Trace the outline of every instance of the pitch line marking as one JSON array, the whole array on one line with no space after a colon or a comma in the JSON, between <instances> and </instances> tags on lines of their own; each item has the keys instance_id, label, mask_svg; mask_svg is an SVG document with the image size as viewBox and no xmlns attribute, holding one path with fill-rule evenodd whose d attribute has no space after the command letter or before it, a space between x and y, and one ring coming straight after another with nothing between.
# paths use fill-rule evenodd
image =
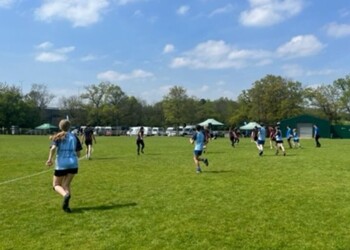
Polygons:
<instances>
[{"instance_id":1,"label":"pitch line marking","mask_svg":"<svg viewBox=\"0 0 350 250\"><path fill-rule=\"evenodd\" d=\"M43 171L33 174L21 177L20 177L13 179L2 182L0 182L0 186L6 184L21 180L33 177L39 175L46 173L50 171L52 171L52 169L48 169L48 170ZM84 158L86 157L80 157L79 160L83 159Z\"/></svg>"}]
</instances>

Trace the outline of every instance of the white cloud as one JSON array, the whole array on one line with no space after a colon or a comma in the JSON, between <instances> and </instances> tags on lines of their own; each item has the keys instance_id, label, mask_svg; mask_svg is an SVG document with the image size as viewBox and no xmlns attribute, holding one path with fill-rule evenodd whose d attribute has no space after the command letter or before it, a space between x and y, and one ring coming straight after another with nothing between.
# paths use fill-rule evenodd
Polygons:
<instances>
[{"instance_id":1,"label":"white cloud","mask_svg":"<svg viewBox=\"0 0 350 250\"><path fill-rule=\"evenodd\" d=\"M163 50L164 55L165 54L173 52L175 49L174 45L170 44L166 44Z\"/></svg>"},{"instance_id":2,"label":"white cloud","mask_svg":"<svg viewBox=\"0 0 350 250\"><path fill-rule=\"evenodd\" d=\"M333 69L309 70L307 70L303 69L300 65L296 64L286 64L288 65L283 65L282 68L286 76L294 78L305 76L309 77L316 76L324 76L333 74L337 71Z\"/></svg>"},{"instance_id":3,"label":"white cloud","mask_svg":"<svg viewBox=\"0 0 350 250\"><path fill-rule=\"evenodd\" d=\"M80 60L84 62L96 60L96 57L92 55L87 55L85 56L80 59Z\"/></svg>"},{"instance_id":4,"label":"white cloud","mask_svg":"<svg viewBox=\"0 0 350 250\"><path fill-rule=\"evenodd\" d=\"M63 47L56 50L57 53L65 54L71 52L75 50L75 47L73 46L69 46L71 47Z\"/></svg>"},{"instance_id":5,"label":"white cloud","mask_svg":"<svg viewBox=\"0 0 350 250\"><path fill-rule=\"evenodd\" d=\"M116 0L115 2L119 5L125 5L136 2L140 1L142 0Z\"/></svg>"},{"instance_id":6,"label":"white cloud","mask_svg":"<svg viewBox=\"0 0 350 250\"><path fill-rule=\"evenodd\" d=\"M216 9L209 14L209 17L213 17L213 16L221 14L228 13L232 11L234 9L232 4L229 4L225 6L220 8Z\"/></svg>"},{"instance_id":7,"label":"white cloud","mask_svg":"<svg viewBox=\"0 0 350 250\"><path fill-rule=\"evenodd\" d=\"M130 73L126 74L120 73L116 71L111 70L99 73L96 77L100 80L104 80L112 82L122 81L136 79L152 77L154 75L151 73L139 69L135 70Z\"/></svg>"},{"instance_id":8,"label":"white cloud","mask_svg":"<svg viewBox=\"0 0 350 250\"><path fill-rule=\"evenodd\" d=\"M37 49L42 49L44 50L49 49L53 47L53 44L50 42L44 42L36 46Z\"/></svg>"},{"instance_id":9,"label":"white cloud","mask_svg":"<svg viewBox=\"0 0 350 250\"><path fill-rule=\"evenodd\" d=\"M101 17L101 13L110 5L108 0L51 0L45 0L45 3L39 8L35 11L36 17L40 20L47 21L51 21L55 19L59 19L67 20L73 23L74 27L84 26L88 26L99 21Z\"/></svg>"},{"instance_id":10,"label":"white cloud","mask_svg":"<svg viewBox=\"0 0 350 250\"><path fill-rule=\"evenodd\" d=\"M17 0L0 0L0 8L10 8L16 1Z\"/></svg>"},{"instance_id":11,"label":"white cloud","mask_svg":"<svg viewBox=\"0 0 350 250\"><path fill-rule=\"evenodd\" d=\"M289 77L294 78L299 77L304 75L304 71L302 67L296 64L289 64L287 65L283 65L282 68L286 76Z\"/></svg>"},{"instance_id":12,"label":"white cloud","mask_svg":"<svg viewBox=\"0 0 350 250\"><path fill-rule=\"evenodd\" d=\"M185 15L189 12L190 8L188 5L183 5L179 7L176 12L177 12L178 15Z\"/></svg>"},{"instance_id":13,"label":"white cloud","mask_svg":"<svg viewBox=\"0 0 350 250\"><path fill-rule=\"evenodd\" d=\"M344 18L350 15L350 11L347 9L341 9L339 12L340 16L343 18Z\"/></svg>"},{"instance_id":14,"label":"white cloud","mask_svg":"<svg viewBox=\"0 0 350 250\"><path fill-rule=\"evenodd\" d=\"M240 16L240 21L243 25L248 26L269 26L283 21L286 19L296 15L301 12L303 8L303 4L302 0L249 0L250 5L250 9L242 12Z\"/></svg>"},{"instance_id":15,"label":"white cloud","mask_svg":"<svg viewBox=\"0 0 350 250\"><path fill-rule=\"evenodd\" d=\"M186 67L198 69L202 68L207 69L217 69L236 68L240 68L246 66L250 62L258 60L262 60L266 59L271 56L271 52L260 50L240 50L235 48L231 45L227 44L223 41L208 40L210 41L199 44L192 50L184 53L181 57L174 58L171 63L170 67L175 68Z\"/></svg>"},{"instance_id":16,"label":"white cloud","mask_svg":"<svg viewBox=\"0 0 350 250\"><path fill-rule=\"evenodd\" d=\"M40 51L35 58L36 61L45 62L56 62L65 61L68 59L67 54L75 50L75 46L64 47L56 49L52 48L55 46L50 42L44 42L40 44L35 47Z\"/></svg>"},{"instance_id":17,"label":"white cloud","mask_svg":"<svg viewBox=\"0 0 350 250\"><path fill-rule=\"evenodd\" d=\"M338 38L348 36L350 35L350 24L343 24L331 23L326 26L327 35Z\"/></svg>"},{"instance_id":18,"label":"white cloud","mask_svg":"<svg viewBox=\"0 0 350 250\"><path fill-rule=\"evenodd\" d=\"M57 53L53 52L42 52L38 54L35 59L38 61L43 62L56 62L65 61L67 60L67 56L64 54Z\"/></svg>"},{"instance_id":19,"label":"white cloud","mask_svg":"<svg viewBox=\"0 0 350 250\"><path fill-rule=\"evenodd\" d=\"M141 10L136 10L135 12L134 10L133 17L137 17L138 18L143 17L143 14Z\"/></svg>"},{"instance_id":20,"label":"white cloud","mask_svg":"<svg viewBox=\"0 0 350 250\"><path fill-rule=\"evenodd\" d=\"M315 36L311 35L299 35L301 36L296 36L294 37L288 42L277 49L277 54L281 57L286 57L290 58L303 57L313 55L318 53L326 46L320 42Z\"/></svg>"},{"instance_id":21,"label":"white cloud","mask_svg":"<svg viewBox=\"0 0 350 250\"><path fill-rule=\"evenodd\" d=\"M320 70L310 70L306 72L306 75L309 76L322 76L331 75L337 72L336 70L332 69L324 69Z\"/></svg>"}]
</instances>

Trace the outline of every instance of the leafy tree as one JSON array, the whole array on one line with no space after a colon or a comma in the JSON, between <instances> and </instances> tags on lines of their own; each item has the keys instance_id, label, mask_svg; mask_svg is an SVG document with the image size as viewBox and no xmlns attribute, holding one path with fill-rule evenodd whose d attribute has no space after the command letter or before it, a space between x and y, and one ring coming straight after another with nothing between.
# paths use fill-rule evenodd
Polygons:
<instances>
[{"instance_id":1,"label":"leafy tree","mask_svg":"<svg viewBox=\"0 0 350 250\"><path fill-rule=\"evenodd\" d=\"M266 77L255 82L252 88L242 93L239 98L239 105L248 105L245 107L241 107L240 112L248 112L245 114L240 114L236 117L242 117L246 116L249 120L261 121L267 123L272 123L279 120L298 115L303 111L303 91L301 83L288 80L279 76L267 75Z\"/></svg>"},{"instance_id":2,"label":"leafy tree","mask_svg":"<svg viewBox=\"0 0 350 250\"><path fill-rule=\"evenodd\" d=\"M350 75L348 75L344 78L341 78L334 81L333 83L334 87L338 89L340 93L339 92L340 97L339 98L340 103L340 108L348 114L347 117L348 118L349 118L350 112Z\"/></svg>"},{"instance_id":3,"label":"leafy tree","mask_svg":"<svg viewBox=\"0 0 350 250\"><path fill-rule=\"evenodd\" d=\"M195 101L191 106L193 107L191 108L193 115L194 121L191 121L192 124L195 124L203 121L209 118L216 118L216 116L214 108L212 101L211 101L207 99L201 99L199 100L195 100Z\"/></svg>"},{"instance_id":4,"label":"leafy tree","mask_svg":"<svg viewBox=\"0 0 350 250\"><path fill-rule=\"evenodd\" d=\"M24 97L29 101L30 101L34 102L36 106L42 110L47 107L55 96L54 95L49 93L47 86L44 84L32 84L30 92Z\"/></svg>"},{"instance_id":5,"label":"leafy tree","mask_svg":"<svg viewBox=\"0 0 350 250\"><path fill-rule=\"evenodd\" d=\"M102 82L97 85L91 85L86 87L86 93L81 94L81 98L87 101L86 107L88 110L88 122L97 125L108 125L117 124L119 119L122 115L120 112L120 107L126 103L128 98L119 86L112 84L108 82Z\"/></svg>"},{"instance_id":6,"label":"leafy tree","mask_svg":"<svg viewBox=\"0 0 350 250\"><path fill-rule=\"evenodd\" d=\"M143 122L143 107L141 102L136 98L132 96L128 97L124 105L121 106L121 118L122 124L119 125L122 125L134 126L137 125L144 125Z\"/></svg>"},{"instance_id":7,"label":"leafy tree","mask_svg":"<svg viewBox=\"0 0 350 250\"><path fill-rule=\"evenodd\" d=\"M189 109L189 98L184 88L179 86L174 86L174 87L170 89L169 94L164 97L163 102L163 107L166 125L180 125L186 122L188 122L188 120L187 120L190 116L191 109Z\"/></svg>"},{"instance_id":8,"label":"leafy tree","mask_svg":"<svg viewBox=\"0 0 350 250\"><path fill-rule=\"evenodd\" d=\"M63 116L68 115L70 120L73 125L85 125L88 123L87 120L87 111L84 107L84 105L80 97L78 96L72 96L68 97L62 97L59 102L60 102L60 109L64 112Z\"/></svg>"},{"instance_id":9,"label":"leafy tree","mask_svg":"<svg viewBox=\"0 0 350 250\"><path fill-rule=\"evenodd\" d=\"M308 105L312 108L321 110L325 115L331 122L337 122L340 118L339 114L341 105L340 98L340 90L333 85L323 85L316 88L317 89L309 88L305 89L305 98L309 101Z\"/></svg>"},{"instance_id":10,"label":"leafy tree","mask_svg":"<svg viewBox=\"0 0 350 250\"><path fill-rule=\"evenodd\" d=\"M33 106L29 103L24 102L23 97L19 88L14 86L9 86L6 84L0 83L0 126L5 128L9 131L12 125L16 125L22 127L30 127L33 123L32 119L37 117L37 112L33 111Z\"/></svg>"},{"instance_id":11,"label":"leafy tree","mask_svg":"<svg viewBox=\"0 0 350 250\"><path fill-rule=\"evenodd\" d=\"M36 124L44 122L45 112L45 110L51 102L52 100L55 96L54 95L49 93L47 86L44 84L32 84L30 92L25 95L24 98L27 103L30 103L31 107L33 104L37 109L38 114L39 113L40 117L40 121L36 122L38 123Z\"/></svg>"},{"instance_id":12,"label":"leafy tree","mask_svg":"<svg viewBox=\"0 0 350 250\"><path fill-rule=\"evenodd\" d=\"M214 111L214 115L212 117L222 122L226 125L229 126L230 124L230 116L237 110L238 106L237 102L234 101L227 98L219 98L218 100L214 100L212 103Z\"/></svg>"},{"instance_id":13,"label":"leafy tree","mask_svg":"<svg viewBox=\"0 0 350 250\"><path fill-rule=\"evenodd\" d=\"M153 105L147 105L144 101L142 105L143 106L142 110L143 114L143 122L142 124L150 126L160 127L164 127L164 119L165 121L162 104L163 103L159 102Z\"/></svg>"},{"instance_id":14,"label":"leafy tree","mask_svg":"<svg viewBox=\"0 0 350 250\"><path fill-rule=\"evenodd\" d=\"M247 90L244 90L238 97L237 103L238 107L237 108L232 114L229 118L229 124L234 125L244 124L242 123L248 121L251 119L248 114L249 114L250 109L252 109L252 101L249 95ZM253 120L255 120L254 117Z\"/></svg>"}]
</instances>

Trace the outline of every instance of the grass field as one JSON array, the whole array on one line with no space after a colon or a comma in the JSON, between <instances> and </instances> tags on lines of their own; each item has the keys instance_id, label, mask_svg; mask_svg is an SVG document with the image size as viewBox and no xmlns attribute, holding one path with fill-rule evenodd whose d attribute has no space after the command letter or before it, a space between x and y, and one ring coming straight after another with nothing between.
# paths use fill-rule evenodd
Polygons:
<instances>
[{"instance_id":1,"label":"grass field","mask_svg":"<svg viewBox=\"0 0 350 250\"><path fill-rule=\"evenodd\" d=\"M203 174L196 174L192 156L192 147L186 138L150 137L145 139L146 147L145 154L136 156L135 138L125 137L97 137L92 160L81 159L79 172L72 184L71 214L64 213L61 208L62 199L51 187L52 171L43 164L47 160L49 141L47 136L0 136L0 219L0 249L318 249L350 249L350 140L339 140L321 139L322 148L315 148L313 140L301 140L302 149L287 149L287 156L275 156L274 151L266 147L264 156L259 158L257 149L249 139L243 139L235 149L231 147L228 139L221 138L210 142L206 155L210 163L209 167L203 166Z\"/></svg>"}]
</instances>

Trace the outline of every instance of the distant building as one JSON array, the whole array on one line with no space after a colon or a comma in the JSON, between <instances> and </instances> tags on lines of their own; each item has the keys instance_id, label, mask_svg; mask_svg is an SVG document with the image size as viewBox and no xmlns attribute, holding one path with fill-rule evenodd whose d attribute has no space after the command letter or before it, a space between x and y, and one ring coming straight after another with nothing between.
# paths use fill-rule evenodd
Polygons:
<instances>
[{"instance_id":1,"label":"distant building","mask_svg":"<svg viewBox=\"0 0 350 250\"><path fill-rule=\"evenodd\" d=\"M314 131L313 126L315 124L317 125L320 131L320 136L324 138L331 138L331 126L330 121L309 115L302 115L290 118L281 121L280 124L281 129L284 137L286 132L286 128L288 125L291 129L296 128L300 138L312 138L313 136Z\"/></svg>"}]
</instances>

